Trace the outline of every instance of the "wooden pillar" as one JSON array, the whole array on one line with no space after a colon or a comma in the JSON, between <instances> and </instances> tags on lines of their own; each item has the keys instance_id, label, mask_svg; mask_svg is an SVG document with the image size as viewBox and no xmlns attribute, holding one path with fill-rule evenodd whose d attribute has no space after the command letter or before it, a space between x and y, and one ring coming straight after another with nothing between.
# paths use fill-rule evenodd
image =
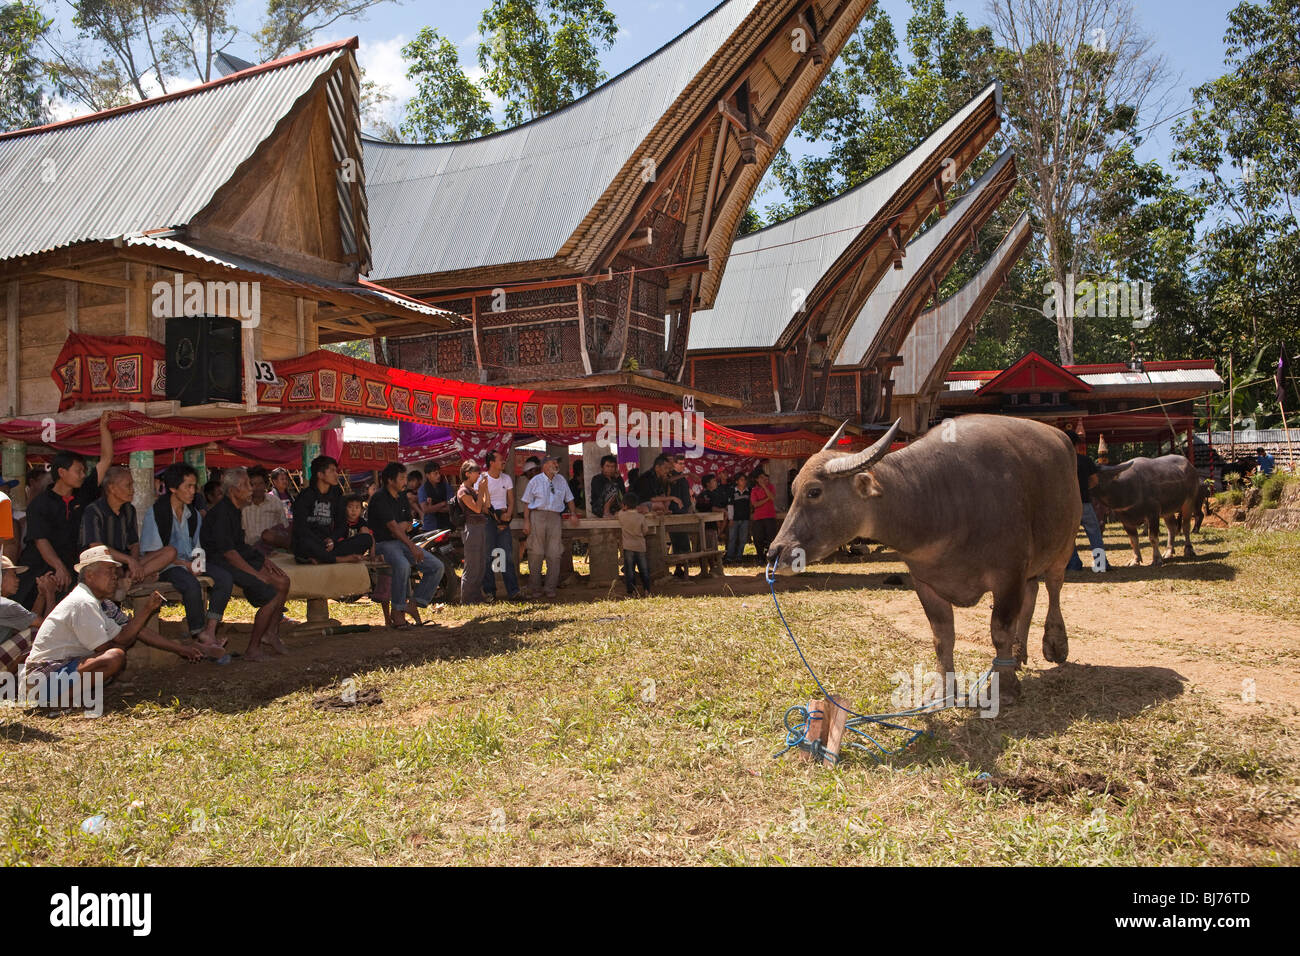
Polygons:
<instances>
[{"instance_id":1,"label":"wooden pillar","mask_svg":"<svg viewBox=\"0 0 1300 956\"><path fill-rule=\"evenodd\" d=\"M0 453L0 470L6 479L17 480L18 484L8 493L16 509L25 510L27 504L25 475L27 470L26 457L27 446L24 442L5 440Z\"/></svg>"},{"instance_id":2,"label":"wooden pillar","mask_svg":"<svg viewBox=\"0 0 1300 956\"><path fill-rule=\"evenodd\" d=\"M667 530L664 526L662 516L651 516L649 522L653 528L653 534L647 535L647 558L649 569L649 575L652 583L659 582L667 578L669 572L667 563L668 549L668 539Z\"/></svg>"},{"instance_id":3,"label":"wooden pillar","mask_svg":"<svg viewBox=\"0 0 1300 956\"><path fill-rule=\"evenodd\" d=\"M6 331L7 337L6 370L7 378L6 401L9 416L14 416L20 413L20 368L19 313L19 280L12 280L7 284L6 305Z\"/></svg>"},{"instance_id":4,"label":"wooden pillar","mask_svg":"<svg viewBox=\"0 0 1300 956\"><path fill-rule=\"evenodd\" d=\"M208 471L206 467L206 447L201 445L185 449L184 454L184 462L196 469L199 494L202 494L202 489L208 479Z\"/></svg>"},{"instance_id":5,"label":"wooden pillar","mask_svg":"<svg viewBox=\"0 0 1300 956\"><path fill-rule=\"evenodd\" d=\"M132 502L136 512L137 524L137 533L141 530L144 516L155 501L154 454L152 450L130 452L129 463L133 486L133 497Z\"/></svg>"},{"instance_id":6,"label":"wooden pillar","mask_svg":"<svg viewBox=\"0 0 1300 956\"><path fill-rule=\"evenodd\" d=\"M788 480L788 473L795 463L793 459L775 459L770 462L770 475L775 492L774 499L778 510L787 511L789 507Z\"/></svg>"},{"instance_id":7,"label":"wooden pillar","mask_svg":"<svg viewBox=\"0 0 1300 956\"><path fill-rule=\"evenodd\" d=\"M310 465L313 459L322 454L321 447L321 433L319 429L309 433L302 446L302 469L304 477L304 482L310 481Z\"/></svg>"}]
</instances>

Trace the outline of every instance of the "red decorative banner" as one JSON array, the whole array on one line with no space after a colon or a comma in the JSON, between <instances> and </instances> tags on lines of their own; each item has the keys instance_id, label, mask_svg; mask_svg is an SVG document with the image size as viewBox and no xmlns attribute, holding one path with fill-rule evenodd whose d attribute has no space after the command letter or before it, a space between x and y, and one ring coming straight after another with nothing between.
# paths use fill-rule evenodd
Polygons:
<instances>
[{"instance_id":1,"label":"red decorative banner","mask_svg":"<svg viewBox=\"0 0 1300 956\"><path fill-rule=\"evenodd\" d=\"M330 425L335 416L318 412L261 414L220 418L150 417L138 412L109 412L109 425L114 441L115 459L133 451L163 451L227 441L232 449L247 447L250 436L301 436ZM48 423L38 420L14 419L0 423L0 436L32 445L40 445L94 456L99 454L99 420L95 419L76 424L55 423L52 437Z\"/></svg>"},{"instance_id":2,"label":"red decorative banner","mask_svg":"<svg viewBox=\"0 0 1300 956\"><path fill-rule=\"evenodd\" d=\"M70 333L56 360L52 375L60 391L59 411L63 411L78 404L98 402L144 402L165 400L165 350L163 345L149 338L136 336L100 337Z\"/></svg>"},{"instance_id":3,"label":"red decorative banner","mask_svg":"<svg viewBox=\"0 0 1300 956\"><path fill-rule=\"evenodd\" d=\"M568 441L593 440L609 420L623 424L629 413L676 424L678 435L664 444L702 443L707 450L757 458L792 459L806 457L821 449L824 437L805 430L771 434L752 434L731 429L695 416L689 423L702 426L703 434L680 434L688 422L680 404L614 391L540 391L517 387L492 386L435 377L377 365L323 349L301 356L276 362L258 362L257 400L260 406L278 408L287 413L329 412L358 417L402 420L441 426L465 433L530 435ZM70 333L51 374L61 390L60 411L87 401L165 401L164 347L151 339L136 337L99 337ZM862 446L860 438L843 447Z\"/></svg>"}]
</instances>

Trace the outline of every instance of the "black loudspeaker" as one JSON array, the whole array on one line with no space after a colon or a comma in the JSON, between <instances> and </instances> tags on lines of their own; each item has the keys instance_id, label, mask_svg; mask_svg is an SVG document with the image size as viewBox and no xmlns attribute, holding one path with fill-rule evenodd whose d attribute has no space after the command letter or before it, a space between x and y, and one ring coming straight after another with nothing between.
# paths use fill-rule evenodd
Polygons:
<instances>
[{"instance_id":1,"label":"black loudspeaker","mask_svg":"<svg viewBox=\"0 0 1300 956\"><path fill-rule=\"evenodd\" d=\"M242 346L240 321L232 318L217 316L187 316L167 319L165 328L166 366L166 398L178 401L182 407L218 402L242 403L243 399L242 388Z\"/></svg>"}]
</instances>

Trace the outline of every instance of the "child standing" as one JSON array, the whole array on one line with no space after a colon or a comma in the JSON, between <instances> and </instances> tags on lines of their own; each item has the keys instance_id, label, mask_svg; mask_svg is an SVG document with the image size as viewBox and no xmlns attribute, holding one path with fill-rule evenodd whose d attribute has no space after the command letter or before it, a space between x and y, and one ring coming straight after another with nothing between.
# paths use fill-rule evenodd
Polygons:
<instances>
[{"instance_id":1,"label":"child standing","mask_svg":"<svg viewBox=\"0 0 1300 956\"><path fill-rule=\"evenodd\" d=\"M638 496L630 492L623 496L623 508L616 515L621 529L624 558L623 568L628 596L633 596L635 592L634 570L638 573L646 596L650 596L650 582L645 534L651 529L647 518L648 506L640 505Z\"/></svg>"}]
</instances>

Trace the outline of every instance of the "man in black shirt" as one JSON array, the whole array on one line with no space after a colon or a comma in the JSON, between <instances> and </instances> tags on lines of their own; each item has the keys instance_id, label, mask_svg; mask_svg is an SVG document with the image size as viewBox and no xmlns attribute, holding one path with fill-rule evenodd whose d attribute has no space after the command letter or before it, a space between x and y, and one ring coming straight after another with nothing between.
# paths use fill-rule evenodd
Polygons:
<instances>
[{"instance_id":1,"label":"man in black shirt","mask_svg":"<svg viewBox=\"0 0 1300 956\"><path fill-rule=\"evenodd\" d=\"M244 658L250 661L262 661L266 656L262 646L263 638L279 654L289 653L278 633L289 586L288 576L258 551L246 543L240 510L251 501L252 491L246 468L224 469L221 480L223 495L208 511L200 525L200 537L208 567L225 571L242 590L247 601L258 609Z\"/></svg>"},{"instance_id":2,"label":"man in black shirt","mask_svg":"<svg viewBox=\"0 0 1300 956\"><path fill-rule=\"evenodd\" d=\"M652 469L639 476L635 483L634 490L641 504L649 504L656 513L665 513L675 503L679 508L684 502L674 499L669 488L668 480L672 469L669 457L661 454L654 461Z\"/></svg>"},{"instance_id":3,"label":"man in black shirt","mask_svg":"<svg viewBox=\"0 0 1300 956\"><path fill-rule=\"evenodd\" d=\"M1083 507L1081 522L1087 535L1092 551L1092 570L1101 573L1109 569L1105 554L1104 539L1092 502L1091 490L1099 484L1098 467L1086 453L1086 444L1083 438L1076 433L1070 433L1076 449L1077 478ZM1076 548L1067 565L1067 570L1081 570L1084 566L1078 557Z\"/></svg>"},{"instance_id":4,"label":"man in black shirt","mask_svg":"<svg viewBox=\"0 0 1300 956\"><path fill-rule=\"evenodd\" d=\"M74 567L80 556L79 537L83 510L98 496L99 486L110 465L113 454L113 440L106 411L100 418L100 458L95 468L88 471L84 456L64 450L56 453L51 462L52 484L28 503L24 545L18 564L28 569L20 576L17 600L30 609L36 597L36 579L48 572L54 573L59 597L67 593L78 583Z\"/></svg>"},{"instance_id":5,"label":"man in black shirt","mask_svg":"<svg viewBox=\"0 0 1300 956\"><path fill-rule=\"evenodd\" d=\"M743 556L744 550L748 542L751 516L751 508L750 491L746 474L742 471L735 476L734 482L729 492L727 504L731 507L725 561L739 561Z\"/></svg>"},{"instance_id":6,"label":"man in black shirt","mask_svg":"<svg viewBox=\"0 0 1300 956\"><path fill-rule=\"evenodd\" d=\"M616 455L606 455L601 458L601 472L592 479L591 488L591 498L593 514L598 518L612 517L621 507L622 498L626 491L623 479L618 473Z\"/></svg>"},{"instance_id":7,"label":"man in black shirt","mask_svg":"<svg viewBox=\"0 0 1300 956\"><path fill-rule=\"evenodd\" d=\"M389 565L392 572L392 612L389 625L399 629L409 627L407 620L409 583L412 568L421 570L421 580L413 595L415 608L409 612L416 626L423 625L418 609L428 607L445 572L445 566L435 555L413 543L408 535L414 517L402 481L402 465L393 461L380 472L381 489L370 499L367 511L367 522L375 537L375 547Z\"/></svg>"},{"instance_id":8,"label":"man in black shirt","mask_svg":"<svg viewBox=\"0 0 1300 956\"><path fill-rule=\"evenodd\" d=\"M418 487L417 499L419 523L425 532L452 529L449 511L449 501L453 496L453 491L435 460L425 464L425 479Z\"/></svg>"},{"instance_id":9,"label":"man in black shirt","mask_svg":"<svg viewBox=\"0 0 1300 956\"><path fill-rule=\"evenodd\" d=\"M326 564L339 562L352 563L361 561L374 542L371 534L357 534L349 537L343 496L339 485L338 462L330 456L317 456L310 465L310 482L293 503L292 547L297 563Z\"/></svg>"},{"instance_id":10,"label":"man in black shirt","mask_svg":"<svg viewBox=\"0 0 1300 956\"><path fill-rule=\"evenodd\" d=\"M669 514L685 514L690 512L692 508L689 479L685 469L685 455L676 454L671 457L671 470L667 478L670 499L669 506ZM669 537L674 555L688 553L691 549L690 536L687 532L670 532ZM683 580L689 576L685 565L678 565L674 571L674 577Z\"/></svg>"},{"instance_id":11,"label":"man in black shirt","mask_svg":"<svg viewBox=\"0 0 1300 956\"><path fill-rule=\"evenodd\" d=\"M104 495L85 509L81 522L79 546L83 552L97 545L105 545L115 560L123 564L129 584L135 584L153 577L176 560L175 548L167 546L142 559L136 513L132 501L134 490L130 468L114 465L107 469L102 485Z\"/></svg>"}]
</instances>

